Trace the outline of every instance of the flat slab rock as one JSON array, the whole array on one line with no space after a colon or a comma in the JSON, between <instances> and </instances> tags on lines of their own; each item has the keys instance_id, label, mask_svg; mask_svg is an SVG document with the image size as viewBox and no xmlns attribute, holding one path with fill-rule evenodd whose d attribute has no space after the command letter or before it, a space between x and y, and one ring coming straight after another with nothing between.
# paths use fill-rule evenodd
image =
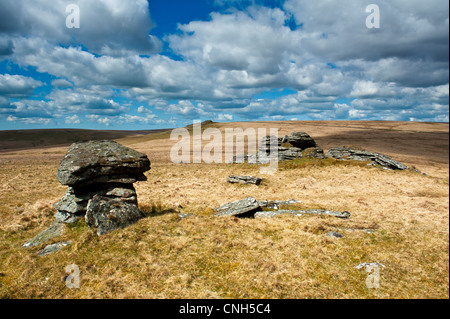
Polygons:
<instances>
[{"instance_id":1,"label":"flat slab rock","mask_svg":"<svg viewBox=\"0 0 450 319\"><path fill-rule=\"evenodd\" d=\"M232 183L249 184L260 185L262 181L262 178L251 176L239 176L233 175L227 177L227 182Z\"/></svg>"},{"instance_id":2,"label":"flat slab rock","mask_svg":"<svg viewBox=\"0 0 450 319\"><path fill-rule=\"evenodd\" d=\"M262 207L265 207L274 209L278 210L281 205L290 205L298 203L301 203L301 201L290 199L291 200L284 201L280 200L264 201L259 201L259 205Z\"/></svg>"},{"instance_id":3,"label":"flat slab rock","mask_svg":"<svg viewBox=\"0 0 450 319\"><path fill-rule=\"evenodd\" d=\"M234 216L242 218L267 218L274 217L279 215L288 214L299 216L307 214L314 215L326 215L344 219L348 219L351 215L348 211L340 212L321 209L301 210L285 210L263 211L261 207L270 207L278 209L279 205L299 203L295 200L283 201L257 201L254 197L249 197L244 199L228 203L214 209L217 212L215 216Z\"/></svg>"},{"instance_id":4,"label":"flat slab rock","mask_svg":"<svg viewBox=\"0 0 450 319\"><path fill-rule=\"evenodd\" d=\"M329 150L329 151L325 156L328 158L333 158L341 160L346 160L367 161L372 162L372 165L378 165L394 170L405 170L409 167L399 162L394 160L390 157L386 155L378 153L373 153L366 150L362 150L345 147L337 147Z\"/></svg>"},{"instance_id":5,"label":"flat slab rock","mask_svg":"<svg viewBox=\"0 0 450 319\"><path fill-rule=\"evenodd\" d=\"M348 211L341 212L326 210L316 209L312 209L310 210L289 210L267 211L263 211L255 213L254 217L257 218L268 218L277 216L285 214L296 215L294 216L311 215L326 215L335 217L345 219L349 218L351 215Z\"/></svg>"},{"instance_id":6,"label":"flat slab rock","mask_svg":"<svg viewBox=\"0 0 450 319\"><path fill-rule=\"evenodd\" d=\"M97 229L97 233L99 236L120 228L124 228L135 223L141 219L146 217L144 213L140 211L137 205L131 203L125 202L120 199L111 198L103 196L95 195L88 203L85 219L88 225Z\"/></svg>"},{"instance_id":7,"label":"flat slab rock","mask_svg":"<svg viewBox=\"0 0 450 319\"><path fill-rule=\"evenodd\" d=\"M247 217L253 217L256 212L262 211L261 207L256 199L252 197L249 197L244 199L228 203L214 209L217 213L216 216L226 216Z\"/></svg>"},{"instance_id":8,"label":"flat slab rock","mask_svg":"<svg viewBox=\"0 0 450 319\"><path fill-rule=\"evenodd\" d=\"M70 186L79 185L85 185L99 183L122 183L131 184L137 181L146 181L144 172L150 170L150 161L146 155L130 148L124 146L114 141L105 140L103 141L91 141L72 144L61 161L57 173L57 178L61 184Z\"/></svg>"},{"instance_id":9,"label":"flat slab rock","mask_svg":"<svg viewBox=\"0 0 450 319\"><path fill-rule=\"evenodd\" d=\"M56 252L67 246L71 245L72 243L69 241L65 241L67 242L62 242L49 245L44 248L44 249L37 253L38 256L43 256L51 254Z\"/></svg>"},{"instance_id":10,"label":"flat slab rock","mask_svg":"<svg viewBox=\"0 0 450 319\"><path fill-rule=\"evenodd\" d=\"M37 246L54 238L62 235L64 224L60 222L56 221L54 221L50 226L25 243L22 247L25 248L29 248Z\"/></svg>"}]
</instances>

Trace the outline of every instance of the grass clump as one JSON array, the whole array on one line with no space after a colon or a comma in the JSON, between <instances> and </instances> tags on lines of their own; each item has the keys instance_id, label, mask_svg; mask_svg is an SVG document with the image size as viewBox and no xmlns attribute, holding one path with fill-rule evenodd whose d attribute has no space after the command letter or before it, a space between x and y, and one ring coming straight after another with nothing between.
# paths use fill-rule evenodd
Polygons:
<instances>
[{"instance_id":1,"label":"grass clump","mask_svg":"<svg viewBox=\"0 0 450 319\"><path fill-rule=\"evenodd\" d=\"M316 168L328 167L337 166L346 167L351 166L362 167L366 167L369 162L363 162L359 161L347 160L343 161L330 158L321 159L317 158L303 157L303 158L280 162L278 164L278 168L281 170L297 169Z\"/></svg>"}]
</instances>

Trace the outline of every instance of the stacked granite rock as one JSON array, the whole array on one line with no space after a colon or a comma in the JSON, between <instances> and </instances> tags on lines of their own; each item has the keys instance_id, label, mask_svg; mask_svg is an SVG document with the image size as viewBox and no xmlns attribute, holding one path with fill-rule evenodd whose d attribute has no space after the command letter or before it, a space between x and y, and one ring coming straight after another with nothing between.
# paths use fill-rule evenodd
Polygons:
<instances>
[{"instance_id":1,"label":"stacked granite rock","mask_svg":"<svg viewBox=\"0 0 450 319\"><path fill-rule=\"evenodd\" d=\"M69 186L64 196L54 207L58 210L55 216L57 221L68 223L72 223L84 217L88 226L97 228L97 233L100 235L118 228L122 228L134 223L146 215L139 210L136 192L133 183L146 180L144 173L150 169L150 161L146 155L129 148L125 147L114 141L90 141L71 145L61 162L56 175L61 184Z\"/></svg>"},{"instance_id":2,"label":"stacked granite rock","mask_svg":"<svg viewBox=\"0 0 450 319\"><path fill-rule=\"evenodd\" d=\"M376 166L380 166L392 170L407 170L409 167L400 162L394 160L390 157L386 155L378 153L373 153L366 150L360 149L354 149L347 147L337 147L329 150L329 151L326 155L327 158L334 158L340 160L347 160L364 161L371 162L371 165Z\"/></svg>"},{"instance_id":3,"label":"stacked granite rock","mask_svg":"<svg viewBox=\"0 0 450 319\"><path fill-rule=\"evenodd\" d=\"M318 146L314 139L304 132L294 132L289 135L279 138L272 136L263 137L260 142L259 148L257 153L252 155L244 154L235 156L232 161L232 163L242 163L246 161L251 164L265 164L269 163L271 159L278 159L278 161L285 161L302 158L305 153L309 157L324 158L324 150Z\"/></svg>"}]
</instances>

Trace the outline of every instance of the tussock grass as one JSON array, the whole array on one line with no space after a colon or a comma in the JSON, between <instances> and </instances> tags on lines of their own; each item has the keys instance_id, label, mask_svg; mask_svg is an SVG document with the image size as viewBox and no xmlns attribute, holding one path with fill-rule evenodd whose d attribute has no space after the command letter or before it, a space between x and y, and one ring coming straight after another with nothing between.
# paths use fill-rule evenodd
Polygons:
<instances>
[{"instance_id":1,"label":"tussock grass","mask_svg":"<svg viewBox=\"0 0 450 319\"><path fill-rule=\"evenodd\" d=\"M344 161L331 158L322 159L303 157L305 158L295 159L291 161L279 162L278 168L282 170L291 169L305 169L311 167L318 167L341 166L345 166L349 167L350 166L363 167L367 166L370 162L365 162L350 160L346 160Z\"/></svg>"},{"instance_id":2,"label":"tussock grass","mask_svg":"<svg viewBox=\"0 0 450 319\"><path fill-rule=\"evenodd\" d=\"M134 148L146 152L152 161L152 170L146 173L149 181L136 183L139 206L148 216L135 224L100 237L82 221L66 226L62 236L38 247L22 249L24 243L51 224L55 211L52 206L64 193L67 188L58 184L55 175L61 156L34 151L0 156L0 298L449 298L449 209L448 164L422 163L421 170L439 172L441 180L409 171L386 171L360 163L305 159L282 164L276 174L260 176L259 165L237 164L193 164L175 165L167 160L167 152L172 144L166 139L154 139L133 144ZM214 216L213 207L250 196L263 200L301 200L299 204L282 207L288 209L324 208L337 211L348 210L352 215L350 219L343 220L328 216L297 216L283 215L267 219L242 219ZM380 289L368 289L365 283L368 273L354 267L363 262L379 262L387 267L380 269ZM80 289L70 289L65 286L65 267L70 264L78 264L81 276ZM251 175L265 178L260 186L229 184L225 178L230 175ZM73 244L51 255L41 257L35 256L46 244L70 240ZM336 231L344 235L340 240L326 236L329 231ZM190 214L194 216L181 219L177 214ZM53 153L64 149L46 150Z\"/></svg>"}]
</instances>

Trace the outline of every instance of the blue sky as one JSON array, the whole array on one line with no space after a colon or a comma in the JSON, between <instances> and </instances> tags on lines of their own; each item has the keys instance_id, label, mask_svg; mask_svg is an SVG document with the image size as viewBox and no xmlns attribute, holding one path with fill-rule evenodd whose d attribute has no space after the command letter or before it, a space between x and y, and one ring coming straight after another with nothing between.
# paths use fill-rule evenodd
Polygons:
<instances>
[{"instance_id":1,"label":"blue sky","mask_svg":"<svg viewBox=\"0 0 450 319\"><path fill-rule=\"evenodd\" d=\"M231 121L278 120L386 120L448 122L449 84L449 25L448 2L440 0L378 1L380 28L368 28L366 7L376 1L352 0L331 1L281 0L276 1L252 0L129 0L61 0L51 1L1 0L0 5L0 129L73 128L140 130L183 126L197 120ZM66 21L71 12L65 10L72 3L79 8L80 28L67 28Z\"/></svg>"}]
</instances>

